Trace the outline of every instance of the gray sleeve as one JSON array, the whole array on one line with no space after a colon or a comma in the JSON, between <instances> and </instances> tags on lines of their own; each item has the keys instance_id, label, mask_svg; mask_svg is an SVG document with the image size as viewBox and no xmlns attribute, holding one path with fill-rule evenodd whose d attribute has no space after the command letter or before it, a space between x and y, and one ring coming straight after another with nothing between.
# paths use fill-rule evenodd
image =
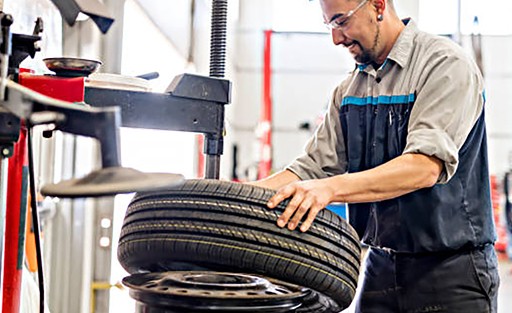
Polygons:
<instances>
[{"instance_id":1,"label":"gray sleeve","mask_svg":"<svg viewBox=\"0 0 512 313\"><path fill-rule=\"evenodd\" d=\"M411 112L408 128L407 144L403 153L419 153L430 156L435 156L444 163L444 169L439 178L438 183L447 183L457 171L459 151L483 111L484 102L483 91L483 82L477 67L469 58L462 55L444 56L437 62L433 61L431 70L427 71L424 85L417 91L415 104Z\"/></svg>"},{"instance_id":2,"label":"gray sleeve","mask_svg":"<svg viewBox=\"0 0 512 313\"><path fill-rule=\"evenodd\" d=\"M345 146L341 129L339 114L339 97L338 97L340 86L334 92L328 111L325 116L323 121L316 131L314 135L308 142L305 148L305 153L292 162L287 168L298 176L303 180L324 178L346 172L346 167L347 163L346 158Z\"/></svg>"}]
</instances>

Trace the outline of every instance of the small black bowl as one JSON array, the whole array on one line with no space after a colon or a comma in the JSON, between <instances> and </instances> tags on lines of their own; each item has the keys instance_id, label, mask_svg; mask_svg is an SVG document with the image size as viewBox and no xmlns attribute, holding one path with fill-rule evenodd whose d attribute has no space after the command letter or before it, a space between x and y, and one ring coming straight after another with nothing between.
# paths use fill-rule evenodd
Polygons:
<instances>
[{"instance_id":1,"label":"small black bowl","mask_svg":"<svg viewBox=\"0 0 512 313\"><path fill-rule=\"evenodd\" d=\"M56 73L57 76L72 77L85 77L96 71L102 63L101 61L88 59L67 57L57 57L53 58L48 58L42 59L48 69Z\"/></svg>"}]
</instances>

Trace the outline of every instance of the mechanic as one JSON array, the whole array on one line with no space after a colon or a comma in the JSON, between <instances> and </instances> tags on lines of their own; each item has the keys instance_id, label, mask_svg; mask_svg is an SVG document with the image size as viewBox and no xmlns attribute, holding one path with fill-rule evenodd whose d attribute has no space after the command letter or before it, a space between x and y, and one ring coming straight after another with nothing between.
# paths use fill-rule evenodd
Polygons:
<instances>
[{"instance_id":1,"label":"mechanic","mask_svg":"<svg viewBox=\"0 0 512 313\"><path fill-rule=\"evenodd\" d=\"M474 61L451 40L419 31L411 19L402 20L398 17L391 0L320 0L324 20L331 30L333 44L347 47L357 63L353 72L335 90L325 119L307 145L305 152L284 170L253 184L278 190L268 203L270 209L285 199L292 198L277 222L278 226L308 231L318 212L331 202L343 202L349 205L349 221L369 249L366 257L364 275L356 303L356 312L496 312L499 280L496 255L494 250L495 232L492 215L484 112L485 96L482 76Z\"/></svg>"}]
</instances>

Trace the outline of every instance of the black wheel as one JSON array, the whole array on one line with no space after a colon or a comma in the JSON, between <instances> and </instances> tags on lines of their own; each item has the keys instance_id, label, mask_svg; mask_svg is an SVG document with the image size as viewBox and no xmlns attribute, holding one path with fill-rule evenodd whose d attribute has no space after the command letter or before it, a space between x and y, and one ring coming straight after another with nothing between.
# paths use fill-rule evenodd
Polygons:
<instances>
[{"instance_id":1,"label":"black wheel","mask_svg":"<svg viewBox=\"0 0 512 313\"><path fill-rule=\"evenodd\" d=\"M255 273L312 289L334 300L341 310L349 306L355 294L359 272L361 249L356 232L346 221L328 210L322 210L308 232L290 231L276 226L277 219L286 206L286 202L281 203L277 209L269 210L265 205L275 191L249 185L222 181L201 179L197 180L188 180L183 184L166 191L143 193L137 194L128 207L118 246L118 258L123 267L130 273L149 271L154 272L181 270L206 270L230 272Z\"/></svg>"},{"instance_id":2,"label":"black wheel","mask_svg":"<svg viewBox=\"0 0 512 313\"><path fill-rule=\"evenodd\" d=\"M332 300L310 289L276 280L253 275L215 272L174 271L172 272L146 273L133 274L123 279L123 284L129 288L131 296L144 308L143 312L152 313L192 312L197 313L215 312L260 313L338 313L337 306Z\"/></svg>"},{"instance_id":3,"label":"black wheel","mask_svg":"<svg viewBox=\"0 0 512 313\"><path fill-rule=\"evenodd\" d=\"M255 312L270 313L282 313L297 312L298 307L303 307L303 302L314 292L309 289L300 286L256 276L236 273L202 272L189 271L185 272L175 271L171 272L147 273L134 274L123 279L123 284L129 288L131 296L149 308L162 309L169 312L192 312L196 313L219 312L226 312L251 313Z\"/></svg>"}]
</instances>

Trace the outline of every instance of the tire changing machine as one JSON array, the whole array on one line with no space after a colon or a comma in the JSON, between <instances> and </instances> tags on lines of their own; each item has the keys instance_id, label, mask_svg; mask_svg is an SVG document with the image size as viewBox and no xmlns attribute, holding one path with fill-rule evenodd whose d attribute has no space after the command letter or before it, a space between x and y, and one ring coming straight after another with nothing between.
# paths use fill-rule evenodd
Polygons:
<instances>
[{"instance_id":1,"label":"tire changing machine","mask_svg":"<svg viewBox=\"0 0 512 313\"><path fill-rule=\"evenodd\" d=\"M212 0L211 38L210 49L210 77L185 74L176 77L167 90L168 94L160 94L89 87L85 87L85 102L95 107L112 106L121 106L122 126L203 133L205 135L204 154L206 154L205 178L219 179L220 157L223 152L224 120L224 105L229 104L231 100L230 93L231 83L224 78L227 19L227 0ZM274 313L297 312L322 312L329 313L327 308L311 311L297 309L311 306L318 302L321 296L312 290L280 281L252 275L229 273L190 271L186 272L170 272L134 274L125 278L122 283L130 289L130 295L139 302L139 312L148 313L222 312L263 312Z\"/></svg>"}]
</instances>

